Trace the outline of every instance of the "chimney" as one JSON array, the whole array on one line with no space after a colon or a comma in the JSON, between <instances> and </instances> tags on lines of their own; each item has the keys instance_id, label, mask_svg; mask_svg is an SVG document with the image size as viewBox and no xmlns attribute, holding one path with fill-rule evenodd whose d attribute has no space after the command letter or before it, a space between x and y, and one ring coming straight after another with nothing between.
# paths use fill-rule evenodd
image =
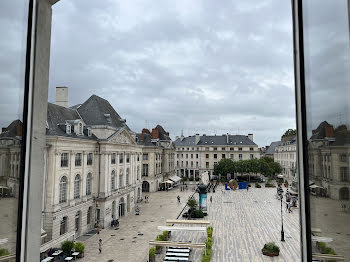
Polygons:
<instances>
[{"instance_id":1,"label":"chimney","mask_svg":"<svg viewBox=\"0 0 350 262\"><path fill-rule=\"evenodd\" d=\"M19 123L17 127L17 136L22 137L22 123Z\"/></svg>"},{"instance_id":2,"label":"chimney","mask_svg":"<svg viewBox=\"0 0 350 262\"><path fill-rule=\"evenodd\" d=\"M2 127L2 133L6 132L7 130L7 128L6 127Z\"/></svg>"},{"instance_id":3,"label":"chimney","mask_svg":"<svg viewBox=\"0 0 350 262\"><path fill-rule=\"evenodd\" d=\"M248 134L248 138L252 141L253 141L253 134Z\"/></svg>"},{"instance_id":4,"label":"chimney","mask_svg":"<svg viewBox=\"0 0 350 262\"><path fill-rule=\"evenodd\" d=\"M333 125L328 125L330 126L326 126L325 129L325 137L332 138L330 137L334 137L334 132Z\"/></svg>"},{"instance_id":5,"label":"chimney","mask_svg":"<svg viewBox=\"0 0 350 262\"><path fill-rule=\"evenodd\" d=\"M153 128L152 131L152 139L158 139L159 137L159 132L157 128Z\"/></svg>"},{"instance_id":6,"label":"chimney","mask_svg":"<svg viewBox=\"0 0 350 262\"><path fill-rule=\"evenodd\" d=\"M56 87L56 105L62 106L67 108L68 106L68 87Z\"/></svg>"},{"instance_id":7,"label":"chimney","mask_svg":"<svg viewBox=\"0 0 350 262\"><path fill-rule=\"evenodd\" d=\"M142 141L144 139L144 135L146 134L150 134L150 131L148 129L144 128L142 130L141 137Z\"/></svg>"},{"instance_id":8,"label":"chimney","mask_svg":"<svg viewBox=\"0 0 350 262\"><path fill-rule=\"evenodd\" d=\"M195 144L197 145L199 143L200 139L200 135L198 134L196 134L195 137Z\"/></svg>"},{"instance_id":9,"label":"chimney","mask_svg":"<svg viewBox=\"0 0 350 262\"><path fill-rule=\"evenodd\" d=\"M176 136L175 139L176 140L180 137L178 136Z\"/></svg>"},{"instance_id":10,"label":"chimney","mask_svg":"<svg viewBox=\"0 0 350 262\"><path fill-rule=\"evenodd\" d=\"M229 144L229 134L227 132L226 137L226 143Z\"/></svg>"}]
</instances>

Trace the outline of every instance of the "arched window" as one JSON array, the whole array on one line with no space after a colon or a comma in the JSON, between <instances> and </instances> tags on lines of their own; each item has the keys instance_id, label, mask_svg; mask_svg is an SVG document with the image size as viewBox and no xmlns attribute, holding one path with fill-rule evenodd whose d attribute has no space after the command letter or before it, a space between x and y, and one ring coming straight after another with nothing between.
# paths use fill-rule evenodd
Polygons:
<instances>
[{"instance_id":1,"label":"arched window","mask_svg":"<svg viewBox=\"0 0 350 262\"><path fill-rule=\"evenodd\" d=\"M74 185L74 199L76 199L80 198L80 183L81 181L80 176L79 174L75 176Z\"/></svg>"},{"instance_id":2,"label":"arched window","mask_svg":"<svg viewBox=\"0 0 350 262\"><path fill-rule=\"evenodd\" d=\"M130 185L129 184L129 168L127 168L126 171L126 186Z\"/></svg>"},{"instance_id":3,"label":"arched window","mask_svg":"<svg viewBox=\"0 0 350 262\"><path fill-rule=\"evenodd\" d=\"M120 169L119 178L119 188L122 188L123 184L123 171L124 170Z\"/></svg>"},{"instance_id":4,"label":"arched window","mask_svg":"<svg viewBox=\"0 0 350 262\"><path fill-rule=\"evenodd\" d=\"M113 170L111 174L111 190L115 190L115 171Z\"/></svg>"},{"instance_id":5,"label":"arched window","mask_svg":"<svg viewBox=\"0 0 350 262\"><path fill-rule=\"evenodd\" d=\"M60 181L60 185L59 198L59 203L63 203L67 202L67 177L65 176L63 176Z\"/></svg>"},{"instance_id":6,"label":"arched window","mask_svg":"<svg viewBox=\"0 0 350 262\"><path fill-rule=\"evenodd\" d=\"M91 195L92 179L92 174L90 173L88 173L86 180L86 195L89 195L87 196Z\"/></svg>"}]
</instances>

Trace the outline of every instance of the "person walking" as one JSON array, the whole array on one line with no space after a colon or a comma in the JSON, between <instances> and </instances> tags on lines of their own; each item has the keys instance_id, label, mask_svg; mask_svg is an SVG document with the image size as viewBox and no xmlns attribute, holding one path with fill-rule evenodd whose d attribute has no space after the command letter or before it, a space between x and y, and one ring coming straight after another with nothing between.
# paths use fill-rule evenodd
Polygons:
<instances>
[{"instance_id":1,"label":"person walking","mask_svg":"<svg viewBox=\"0 0 350 262\"><path fill-rule=\"evenodd\" d=\"M247 185L246 190L247 188L247 193L249 189L249 185Z\"/></svg>"},{"instance_id":2,"label":"person walking","mask_svg":"<svg viewBox=\"0 0 350 262\"><path fill-rule=\"evenodd\" d=\"M180 196L179 195L177 196L178 204L180 204Z\"/></svg>"},{"instance_id":3,"label":"person walking","mask_svg":"<svg viewBox=\"0 0 350 262\"><path fill-rule=\"evenodd\" d=\"M212 203L212 196L210 196L210 203Z\"/></svg>"},{"instance_id":4,"label":"person walking","mask_svg":"<svg viewBox=\"0 0 350 262\"><path fill-rule=\"evenodd\" d=\"M99 253L103 252L102 251L102 239L99 239L99 244L98 242L99 248Z\"/></svg>"}]
</instances>

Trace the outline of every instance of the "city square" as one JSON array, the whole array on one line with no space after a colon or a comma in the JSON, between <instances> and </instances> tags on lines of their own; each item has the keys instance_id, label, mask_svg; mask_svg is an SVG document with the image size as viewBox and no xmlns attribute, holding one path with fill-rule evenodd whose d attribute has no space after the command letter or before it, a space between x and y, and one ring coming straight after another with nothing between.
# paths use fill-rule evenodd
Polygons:
<instances>
[{"instance_id":1,"label":"city square","mask_svg":"<svg viewBox=\"0 0 350 262\"><path fill-rule=\"evenodd\" d=\"M285 237L285 242L280 242L281 226L280 201L275 198L276 188L256 188L252 187L248 190L223 191L224 186L219 185L216 192L208 194L208 216L203 219L210 221L214 229L212 261L218 262L231 261L300 261L299 209L294 209L291 214L287 212L283 201L283 214ZM120 230L105 229L98 235L96 234L90 237L82 236L86 245L85 256L81 261L107 261L111 260L118 261L147 261L148 257L149 241L155 239L160 232L156 228L165 224L166 219L176 219L189 196L193 194L192 185L188 190L183 192L178 188L167 192L163 191L150 194L148 203L143 203L139 205L141 211L139 216L132 214L120 220ZM205 234L201 233L179 232L173 232L170 241L189 241L196 243L205 241ZM272 259L263 255L261 251L264 244L273 241L279 246L281 251L279 256ZM200 261L203 249L193 249L192 261ZM103 251L99 255L98 248L98 238L103 240ZM177 204L177 194L181 199L181 204ZM214 198L211 204L209 200L210 194ZM158 259L163 259L159 255ZM138 233L142 233L141 237Z\"/></svg>"}]
</instances>

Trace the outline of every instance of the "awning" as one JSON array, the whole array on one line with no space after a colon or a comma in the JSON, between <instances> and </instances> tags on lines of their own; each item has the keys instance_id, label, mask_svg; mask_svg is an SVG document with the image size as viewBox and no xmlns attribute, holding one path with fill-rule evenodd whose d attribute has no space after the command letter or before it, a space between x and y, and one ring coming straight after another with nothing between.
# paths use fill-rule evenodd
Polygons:
<instances>
[{"instance_id":1,"label":"awning","mask_svg":"<svg viewBox=\"0 0 350 262\"><path fill-rule=\"evenodd\" d=\"M170 177L169 179L175 182L175 183L180 181L181 179L181 178L175 175L175 176Z\"/></svg>"},{"instance_id":2,"label":"awning","mask_svg":"<svg viewBox=\"0 0 350 262\"><path fill-rule=\"evenodd\" d=\"M170 184L174 184L174 182L170 180L166 180L168 181L165 181L165 183Z\"/></svg>"},{"instance_id":3,"label":"awning","mask_svg":"<svg viewBox=\"0 0 350 262\"><path fill-rule=\"evenodd\" d=\"M284 178L284 176L282 175L277 175L278 178Z\"/></svg>"}]
</instances>

